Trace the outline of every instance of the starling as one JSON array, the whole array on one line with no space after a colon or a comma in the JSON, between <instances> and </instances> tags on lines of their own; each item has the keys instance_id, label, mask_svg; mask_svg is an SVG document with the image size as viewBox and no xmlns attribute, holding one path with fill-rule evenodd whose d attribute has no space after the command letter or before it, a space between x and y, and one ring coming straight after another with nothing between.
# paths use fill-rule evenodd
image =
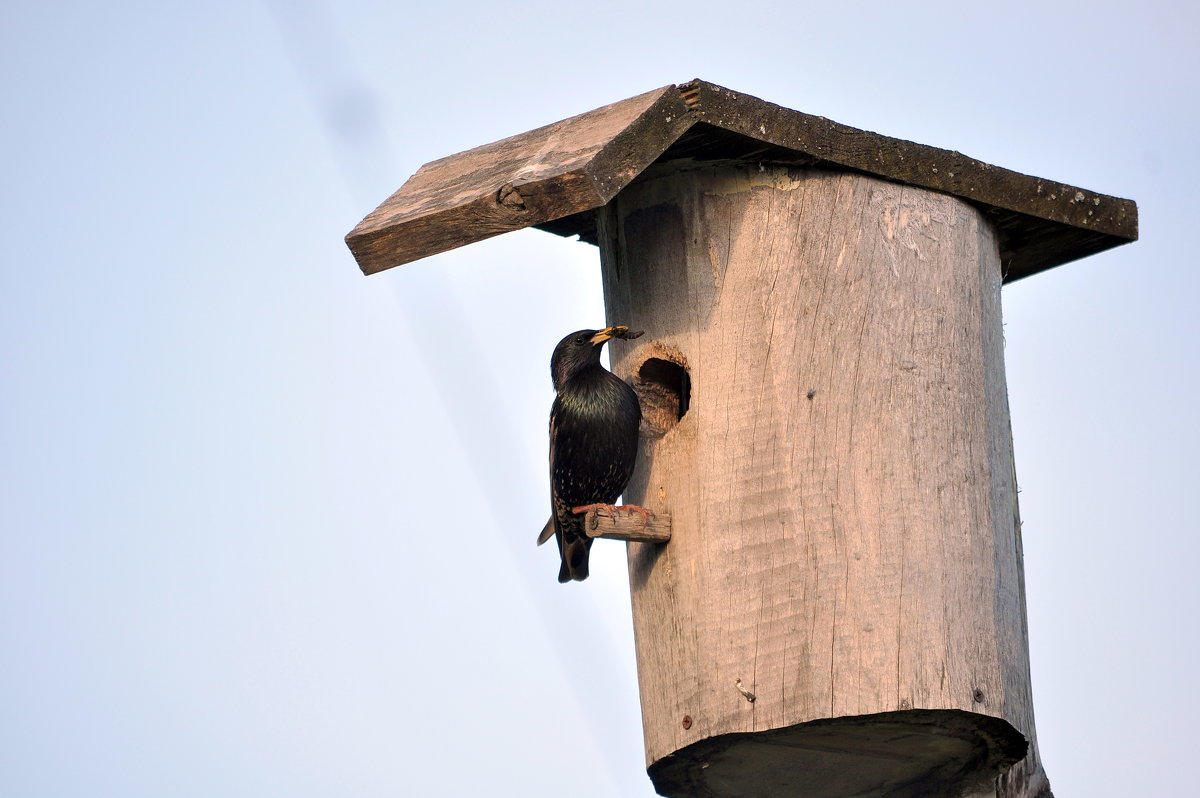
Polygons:
<instances>
[{"instance_id":1,"label":"starling","mask_svg":"<svg viewBox=\"0 0 1200 798\"><path fill-rule=\"evenodd\" d=\"M551 374L557 394L550 415L550 464L552 515L538 539L539 545L556 535L562 562L558 582L587 579L589 550L593 540L584 533L584 515L575 513L573 509L592 504L613 504L630 480L636 458L641 414L638 398L630 386L600 365L601 346L612 338L635 338L642 334L621 325L598 330L580 330L564 337L555 348L551 362Z\"/></svg>"}]
</instances>

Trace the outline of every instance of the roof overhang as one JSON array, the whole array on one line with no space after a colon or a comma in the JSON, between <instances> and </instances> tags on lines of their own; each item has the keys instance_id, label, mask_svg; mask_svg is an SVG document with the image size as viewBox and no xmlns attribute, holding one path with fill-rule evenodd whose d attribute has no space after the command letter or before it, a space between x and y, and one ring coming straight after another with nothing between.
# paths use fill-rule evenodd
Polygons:
<instances>
[{"instance_id":1,"label":"roof overhang","mask_svg":"<svg viewBox=\"0 0 1200 798\"><path fill-rule=\"evenodd\" d=\"M426 164L347 236L347 243L364 273L370 274L506 232L530 226L596 243L595 212L652 165L727 162L769 163L847 170L956 196L976 206L996 224L1007 282L1137 239L1137 207L1134 202L1000 168L958 153L876 134L789 109L700 80L676 86L670 85L534 130Z\"/></svg>"}]
</instances>

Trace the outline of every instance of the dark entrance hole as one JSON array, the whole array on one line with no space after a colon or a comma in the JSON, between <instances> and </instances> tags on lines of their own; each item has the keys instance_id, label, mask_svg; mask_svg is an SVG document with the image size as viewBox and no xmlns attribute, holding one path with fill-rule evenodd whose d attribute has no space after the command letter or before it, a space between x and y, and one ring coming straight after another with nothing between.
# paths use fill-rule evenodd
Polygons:
<instances>
[{"instance_id":1,"label":"dark entrance hole","mask_svg":"<svg viewBox=\"0 0 1200 798\"><path fill-rule=\"evenodd\" d=\"M682 419L689 409L691 388L690 377L686 368L675 361L651 356L643 362L637 373L636 387L648 433L656 437L664 434Z\"/></svg>"}]
</instances>

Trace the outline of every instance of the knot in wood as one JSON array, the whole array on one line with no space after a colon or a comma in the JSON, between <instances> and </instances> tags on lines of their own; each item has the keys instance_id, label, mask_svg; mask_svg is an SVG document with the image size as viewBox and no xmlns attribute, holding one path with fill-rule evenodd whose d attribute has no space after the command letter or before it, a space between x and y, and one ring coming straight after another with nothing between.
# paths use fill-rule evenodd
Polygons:
<instances>
[{"instance_id":1,"label":"knot in wood","mask_svg":"<svg viewBox=\"0 0 1200 798\"><path fill-rule=\"evenodd\" d=\"M527 207L524 199L517 188L512 183L506 183L498 190L496 198L497 203L509 208L523 210Z\"/></svg>"}]
</instances>

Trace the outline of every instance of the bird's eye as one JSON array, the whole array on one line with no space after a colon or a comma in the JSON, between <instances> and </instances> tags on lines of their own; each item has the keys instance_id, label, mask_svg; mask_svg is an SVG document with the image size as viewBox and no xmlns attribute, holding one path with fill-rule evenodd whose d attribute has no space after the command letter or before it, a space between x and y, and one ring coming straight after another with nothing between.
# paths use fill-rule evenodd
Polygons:
<instances>
[{"instance_id":1,"label":"bird's eye","mask_svg":"<svg viewBox=\"0 0 1200 798\"><path fill-rule=\"evenodd\" d=\"M581 344L589 343L590 339L587 335L581 335L576 338L576 343Z\"/></svg>"}]
</instances>

